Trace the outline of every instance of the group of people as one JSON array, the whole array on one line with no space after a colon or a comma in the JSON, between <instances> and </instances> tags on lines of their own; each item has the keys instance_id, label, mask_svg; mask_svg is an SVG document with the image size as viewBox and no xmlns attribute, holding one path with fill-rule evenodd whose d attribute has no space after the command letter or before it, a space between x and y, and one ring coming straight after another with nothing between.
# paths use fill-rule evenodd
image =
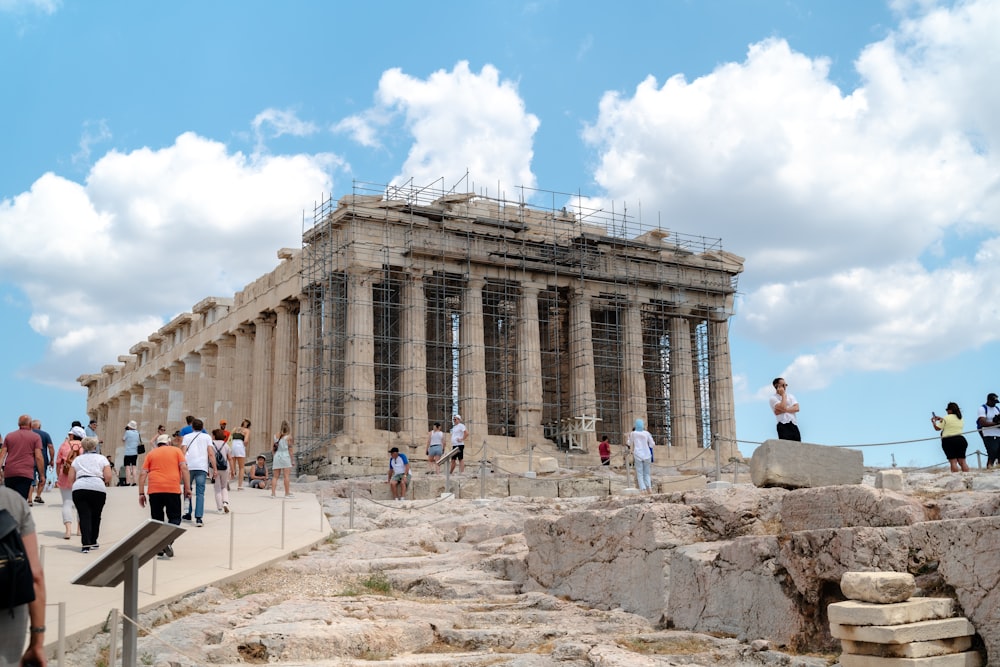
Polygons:
<instances>
[{"instance_id":1,"label":"group of people","mask_svg":"<svg viewBox=\"0 0 1000 667\"><path fill-rule=\"evenodd\" d=\"M969 472L966 457L968 449L968 442L964 434L966 430L962 412L957 402L950 402L946 405L944 417L933 412L930 419L932 427L941 434L941 446L952 472ZM983 441L987 455L987 470L1000 464L1000 407L997 393L989 392L985 401L978 409L974 429L978 431ZM778 438L783 440L802 441L797 422L797 417L800 407L794 396L787 391L788 383L781 377L773 379L774 394L770 398L770 406L776 418Z\"/></svg>"},{"instance_id":2,"label":"group of people","mask_svg":"<svg viewBox=\"0 0 1000 667\"><path fill-rule=\"evenodd\" d=\"M396 447L392 447L389 451L390 456L387 480L394 500L401 501L405 499L406 493L412 479L408 457ZM452 419L453 423L450 433L452 450L457 450L451 457L449 473L454 473L457 465L460 473L465 472L464 457L465 443L469 436L469 432L460 415L456 414ZM425 451L428 463L433 465L435 475L440 473L439 462L444 453L444 440L446 433L442 430L440 422L434 422L428 436Z\"/></svg>"}]
</instances>

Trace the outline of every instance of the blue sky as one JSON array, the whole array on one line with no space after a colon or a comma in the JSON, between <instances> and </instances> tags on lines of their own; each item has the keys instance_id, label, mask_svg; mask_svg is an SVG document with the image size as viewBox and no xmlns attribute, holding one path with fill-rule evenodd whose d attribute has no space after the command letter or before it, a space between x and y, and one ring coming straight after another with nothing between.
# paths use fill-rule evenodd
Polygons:
<instances>
[{"instance_id":1,"label":"blue sky","mask_svg":"<svg viewBox=\"0 0 1000 667\"><path fill-rule=\"evenodd\" d=\"M757 443L775 433L766 398L772 377L783 374L801 403L800 426L807 441L833 445L880 443L929 438L929 415L953 399L972 415L989 391L998 391L1000 235L1000 94L999 3L916 0L570 2L368 3L219 1L166 3L0 0L0 72L4 86L0 117L0 314L7 351L0 359L0 401L9 430L23 411L39 417L56 435L85 412L85 396L74 380L105 365L206 295L228 296L277 263L276 248L299 245L303 215L323 194L346 195L354 182L457 182L465 176L494 193L524 185L626 204L678 232L722 238L724 248L747 259L731 329L739 439ZM943 459L937 441L864 448L866 465L930 465Z\"/></svg>"}]
</instances>

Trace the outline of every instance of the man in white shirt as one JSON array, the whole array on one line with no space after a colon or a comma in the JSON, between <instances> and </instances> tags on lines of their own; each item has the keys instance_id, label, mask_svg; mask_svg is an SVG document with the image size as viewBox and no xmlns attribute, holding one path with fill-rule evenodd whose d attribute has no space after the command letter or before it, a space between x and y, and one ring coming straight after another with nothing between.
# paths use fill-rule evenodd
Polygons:
<instances>
[{"instance_id":1,"label":"man in white shirt","mask_svg":"<svg viewBox=\"0 0 1000 667\"><path fill-rule=\"evenodd\" d=\"M998 406L998 394L991 393L987 396L985 405L979 406L976 426L980 431L988 456L987 470L1000 462L1000 406Z\"/></svg>"},{"instance_id":2,"label":"man in white shirt","mask_svg":"<svg viewBox=\"0 0 1000 667\"><path fill-rule=\"evenodd\" d=\"M460 473L464 473L464 449L465 441L469 435L467 428L462 422L461 416L456 414L453 418L453 426L451 430L451 444L453 449L460 450L452 457L449 472L454 473L457 461Z\"/></svg>"},{"instance_id":3,"label":"man in white shirt","mask_svg":"<svg viewBox=\"0 0 1000 667\"><path fill-rule=\"evenodd\" d=\"M778 439L796 441L801 441L801 436L797 424L797 414L800 408L799 404L795 397L787 391L788 383L781 377L774 379L772 383L776 393L770 398L770 406L776 418Z\"/></svg>"}]
</instances>

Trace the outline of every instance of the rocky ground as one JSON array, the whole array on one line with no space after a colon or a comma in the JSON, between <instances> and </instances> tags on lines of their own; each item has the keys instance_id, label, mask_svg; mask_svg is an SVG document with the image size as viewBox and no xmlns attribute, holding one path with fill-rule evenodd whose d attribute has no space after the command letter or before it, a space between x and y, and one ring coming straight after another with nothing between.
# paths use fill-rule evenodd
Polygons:
<instances>
[{"instance_id":1,"label":"rocky ground","mask_svg":"<svg viewBox=\"0 0 1000 667\"><path fill-rule=\"evenodd\" d=\"M596 609L534 589L525 573L526 545L522 531L525 519L556 516L592 505L595 499L533 499L520 497L477 501L470 500L386 502L358 499L352 516L350 501L340 496L342 483L314 482L309 490L321 491L335 536L316 548L230 586L208 588L142 615L143 632L138 645L139 664L171 667L238 664L408 666L500 666L633 667L669 665L794 665L816 667L836 664L836 655L791 655L774 650L764 640L745 645L730 637L681 632L655 626L645 618L616 608ZM105 665L108 639L105 632L67 657L67 666ZM916 492L931 495L962 491L956 477L928 475Z\"/></svg>"}]
</instances>

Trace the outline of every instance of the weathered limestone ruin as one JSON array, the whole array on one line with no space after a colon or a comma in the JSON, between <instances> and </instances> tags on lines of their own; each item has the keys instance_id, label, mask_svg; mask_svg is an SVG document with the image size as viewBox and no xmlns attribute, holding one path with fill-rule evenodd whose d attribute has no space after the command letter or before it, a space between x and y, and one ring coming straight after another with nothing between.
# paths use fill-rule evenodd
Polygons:
<instances>
[{"instance_id":1,"label":"weathered limestone ruin","mask_svg":"<svg viewBox=\"0 0 1000 667\"><path fill-rule=\"evenodd\" d=\"M225 417L231 426L250 418L256 435L249 444L249 457L270 450L269 437L286 418L294 427L301 470L338 477L383 466L387 446L397 445L413 459L423 458L427 432L435 420L450 428L452 414L461 413L470 432L466 458L548 456L568 450L596 463L599 434L608 433L616 445L624 442L635 418L643 418L659 444L656 463L699 461L706 466L740 455L736 446L728 328L742 258L722 250L718 241L645 228L627 216L576 208L543 209L478 195L390 189L374 194L356 193L318 205L300 250L280 249L281 265L230 298L206 298L133 347L114 364L78 379L88 390L87 409L110 435L134 419L147 434L160 422L176 429L190 413L213 425ZM118 445L118 438L105 438L106 447Z\"/></svg>"}]
</instances>

